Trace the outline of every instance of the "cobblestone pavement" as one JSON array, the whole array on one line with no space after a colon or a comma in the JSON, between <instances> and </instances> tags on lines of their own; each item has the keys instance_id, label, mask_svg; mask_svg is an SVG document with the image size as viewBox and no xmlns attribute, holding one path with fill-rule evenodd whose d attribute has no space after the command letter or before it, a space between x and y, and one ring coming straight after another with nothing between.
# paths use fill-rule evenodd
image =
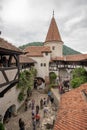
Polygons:
<instances>
[{"instance_id":1,"label":"cobblestone pavement","mask_svg":"<svg viewBox=\"0 0 87 130\"><path fill-rule=\"evenodd\" d=\"M19 118L22 118L25 123L26 129L27 130L33 130L32 125L31 110L31 109L26 110L28 111L24 111L24 107L22 107L19 111L16 117L11 117L11 118L8 123L5 124L6 130L19 130L18 122ZM55 119L56 111L51 109L55 109L54 105L53 108L50 102L48 105L49 114L48 112L48 115L45 117L43 117L43 109L39 111L41 112L39 112L40 114L41 119L40 124L40 128L37 128L37 130L46 130L46 126L43 124L46 124L48 122L49 124L50 120L52 123L53 119L54 117ZM37 105L39 105L41 97L42 98L47 98L47 94L44 94L39 92L35 90L32 92L31 100L32 99L36 100L35 101L35 105L39 104Z\"/></svg>"}]
</instances>

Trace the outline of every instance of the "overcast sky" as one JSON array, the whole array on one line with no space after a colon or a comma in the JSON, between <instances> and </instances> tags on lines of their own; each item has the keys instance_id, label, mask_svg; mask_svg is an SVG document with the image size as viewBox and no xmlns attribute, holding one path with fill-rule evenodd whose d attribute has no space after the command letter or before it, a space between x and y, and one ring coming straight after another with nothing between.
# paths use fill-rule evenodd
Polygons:
<instances>
[{"instance_id":1,"label":"overcast sky","mask_svg":"<svg viewBox=\"0 0 87 130\"><path fill-rule=\"evenodd\" d=\"M87 0L0 0L0 29L2 32L1 36L0 37L2 37L10 42L16 46L20 46L27 43L31 42L38 41L44 42L46 37L47 33L50 23L52 16L53 9L56 15L54 16L60 32L61 37L65 45L66 45L74 49L84 53L87 53Z\"/></svg>"}]
</instances>

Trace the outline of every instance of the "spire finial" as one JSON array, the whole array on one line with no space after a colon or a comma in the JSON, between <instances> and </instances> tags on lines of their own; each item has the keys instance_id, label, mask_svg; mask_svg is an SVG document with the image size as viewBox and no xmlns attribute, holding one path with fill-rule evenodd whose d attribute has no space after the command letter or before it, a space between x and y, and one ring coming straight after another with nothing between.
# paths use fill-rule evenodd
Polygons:
<instances>
[{"instance_id":1,"label":"spire finial","mask_svg":"<svg viewBox=\"0 0 87 130\"><path fill-rule=\"evenodd\" d=\"M54 16L54 9L53 11L53 18Z\"/></svg>"}]
</instances>

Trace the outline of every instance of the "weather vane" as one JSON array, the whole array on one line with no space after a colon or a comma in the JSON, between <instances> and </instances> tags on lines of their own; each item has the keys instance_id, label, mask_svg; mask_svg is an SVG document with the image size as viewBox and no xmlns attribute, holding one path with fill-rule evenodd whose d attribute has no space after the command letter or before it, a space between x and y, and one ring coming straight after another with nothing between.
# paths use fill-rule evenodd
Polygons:
<instances>
[{"instance_id":1,"label":"weather vane","mask_svg":"<svg viewBox=\"0 0 87 130\"><path fill-rule=\"evenodd\" d=\"M53 18L54 16L54 9L53 11Z\"/></svg>"}]
</instances>

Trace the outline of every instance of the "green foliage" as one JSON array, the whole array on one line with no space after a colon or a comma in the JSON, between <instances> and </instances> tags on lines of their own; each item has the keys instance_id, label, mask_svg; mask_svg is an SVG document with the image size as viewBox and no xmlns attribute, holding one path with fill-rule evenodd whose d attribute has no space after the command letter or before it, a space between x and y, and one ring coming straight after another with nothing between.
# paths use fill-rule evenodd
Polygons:
<instances>
[{"instance_id":1,"label":"green foliage","mask_svg":"<svg viewBox=\"0 0 87 130\"><path fill-rule=\"evenodd\" d=\"M72 73L73 74L73 78L76 77L82 76L86 76L87 75L87 71L83 68L75 68Z\"/></svg>"},{"instance_id":2,"label":"green foliage","mask_svg":"<svg viewBox=\"0 0 87 130\"><path fill-rule=\"evenodd\" d=\"M32 90L34 83L34 79L37 74L37 70L33 67L32 66L30 70L25 70L22 72L20 72L19 78L19 82L17 86L17 88L19 88L21 90L18 96L18 100L21 101L25 100L24 99L24 95L28 94L27 93L28 90L28 92ZM24 94L25 93L27 94Z\"/></svg>"},{"instance_id":3,"label":"green foliage","mask_svg":"<svg viewBox=\"0 0 87 130\"><path fill-rule=\"evenodd\" d=\"M17 88L19 88L23 90L26 88L27 80L27 79L25 71L24 72L20 72L19 81L18 86L17 84Z\"/></svg>"},{"instance_id":4,"label":"green foliage","mask_svg":"<svg viewBox=\"0 0 87 130\"><path fill-rule=\"evenodd\" d=\"M78 87L82 84L86 82L87 82L87 71L83 68L77 68L73 70L72 75L73 77L71 81L71 85L73 88L77 88Z\"/></svg>"},{"instance_id":5,"label":"green foliage","mask_svg":"<svg viewBox=\"0 0 87 130\"><path fill-rule=\"evenodd\" d=\"M63 45L63 55L68 55L77 54L81 54L81 53L73 49L70 49L72 48L65 46L67 45ZM43 46L44 45L43 42L31 42L33 43L29 43L19 47L20 49L24 49L29 46Z\"/></svg>"},{"instance_id":6,"label":"green foliage","mask_svg":"<svg viewBox=\"0 0 87 130\"><path fill-rule=\"evenodd\" d=\"M53 84L54 84L57 77L57 76L54 72L50 72L49 77L50 79L50 83Z\"/></svg>"},{"instance_id":7,"label":"green foliage","mask_svg":"<svg viewBox=\"0 0 87 130\"><path fill-rule=\"evenodd\" d=\"M4 126L1 122L0 125L0 130L5 130Z\"/></svg>"},{"instance_id":8,"label":"green foliage","mask_svg":"<svg viewBox=\"0 0 87 130\"><path fill-rule=\"evenodd\" d=\"M31 67L30 72L35 78L37 74L37 70L33 67Z\"/></svg>"},{"instance_id":9,"label":"green foliage","mask_svg":"<svg viewBox=\"0 0 87 130\"><path fill-rule=\"evenodd\" d=\"M81 53L71 48L66 46L67 45L63 45L63 55L70 55L77 54L81 54Z\"/></svg>"},{"instance_id":10,"label":"green foliage","mask_svg":"<svg viewBox=\"0 0 87 130\"><path fill-rule=\"evenodd\" d=\"M20 102L24 100L24 93L22 92L20 92L18 96L18 99Z\"/></svg>"},{"instance_id":11,"label":"green foliage","mask_svg":"<svg viewBox=\"0 0 87 130\"><path fill-rule=\"evenodd\" d=\"M37 74L37 72L35 68L34 67L30 67L32 68L28 71L29 70L23 70L25 71L21 72L20 71L19 82L17 86L17 88L19 88L21 90L18 96L18 100L21 101L24 99L24 95L26 95L24 93L28 94L27 93L27 91L31 90L29 91L31 91L34 84L34 79Z\"/></svg>"}]
</instances>

